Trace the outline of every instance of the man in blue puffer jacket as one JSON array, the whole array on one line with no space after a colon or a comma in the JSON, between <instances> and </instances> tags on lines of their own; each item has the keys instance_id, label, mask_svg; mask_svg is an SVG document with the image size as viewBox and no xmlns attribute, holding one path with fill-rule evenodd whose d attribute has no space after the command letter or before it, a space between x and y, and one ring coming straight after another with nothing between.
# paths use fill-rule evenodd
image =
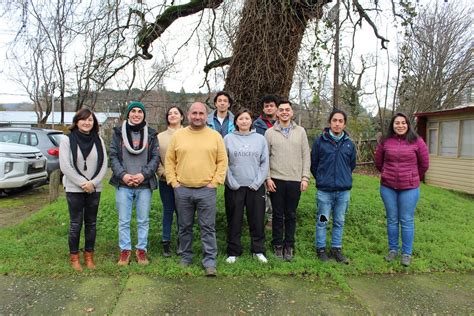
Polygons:
<instances>
[{"instance_id":1,"label":"man in blue puffer jacket","mask_svg":"<svg viewBox=\"0 0 474 316\"><path fill-rule=\"evenodd\" d=\"M233 102L230 94L224 91L219 91L214 98L214 104L217 109L213 111L208 115L207 122L207 126L211 128L220 133L222 137L233 132L235 130L234 121L234 115L229 109Z\"/></svg>"},{"instance_id":2,"label":"man in blue puffer jacket","mask_svg":"<svg viewBox=\"0 0 474 316\"><path fill-rule=\"evenodd\" d=\"M316 198L318 208L316 222L316 238L315 242L318 258L322 261L328 261L330 257L333 258L338 262L348 264L348 260L342 253L342 242L345 214L348 208L350 196L350 190L352 187L352 172L355 168L356 164L356 149L347 132L344 131L347 120L347 113L336 109L331 112L328 122L330 126L324 130L321 136L315 139L312 147L311 158L311 172L316 180L317 194ZM331 212L333 213L333 224L332 231L331 250L328 257L326 250L326 234L327 226Z\"/></svg>"}]
</instances>

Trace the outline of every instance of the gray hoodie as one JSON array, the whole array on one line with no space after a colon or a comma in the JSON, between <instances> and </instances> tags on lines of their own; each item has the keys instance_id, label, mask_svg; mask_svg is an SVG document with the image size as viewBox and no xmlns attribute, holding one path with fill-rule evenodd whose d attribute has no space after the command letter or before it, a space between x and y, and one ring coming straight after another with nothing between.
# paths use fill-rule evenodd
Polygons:
<instances>
[{"instance_id":1,"label":"gray hoodie","mask_svg":"<svg viewBox=\"0 0 474 316\"><path fill-rule=\"evenodd\" d=\"M225 182L232 190L236 190L240 187L248 187L256 191L264 182L268 173L269 163L269 156L267 143L264 137L253 130L247 134L243 134L238 131L235 131L225 136L224 141L226 147L229 163Z\"/></svg>"}]
</instances>

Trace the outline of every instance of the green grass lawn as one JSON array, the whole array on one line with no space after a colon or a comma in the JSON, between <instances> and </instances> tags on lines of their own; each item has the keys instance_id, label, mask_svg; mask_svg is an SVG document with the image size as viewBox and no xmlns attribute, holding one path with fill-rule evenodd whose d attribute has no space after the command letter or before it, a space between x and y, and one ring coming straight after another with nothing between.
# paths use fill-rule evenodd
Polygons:
<instances>
[{"instance_id":1,"label":"green grass lawn","mask_svg":"<svg viewBox=\"0 0 474 316\"><path fill-rule=\"evenodd\" d=\"M344 251L351 261L350 265L342 265L334 262L322 263L316 259L314 248L315 220L315 191L314 184L302 195L297 213L296 259L290 263L277 260L270 250L271 233L267 231L268 264L262 264L252 259L249 253L248 226L244 227L243 237L244 255L233 265L225 264L226 234L226 225L222 187L218 192L217 234L219 254L218 261L219 276L238 276L291 275L325 277L342 282L345 276L376 273L451 271L471 271L474 265L474 197L426 185L421 185L421 197L415 215L416 227L413 264L408 268L402 268L398 262L386 263L383 258L387 251L384 208L379 193L379 178L354 174L354 183L349 210L346 219L344 239ZM61 276L75 273L69 268L67 239L69 218L65 198L63 197L18 225L0 230L0 273L20 275L44 275ZM101 200L98 221L96 251L97 270L91 273L98 275L118 275L131 273L177 277L202 275L199 230L195 228L195 255L194 265L188 268L178 267L179 257L165 258L161 257L161 204L158 191L154 192L152 207L149 240L149 253L151 264L145 268L134 263L127 267L118 267L116 263L119 252L117 238L117 215L115 209L114 188L106 184ZM133 240L136 240L136 230L134 225L132 229ZM176 240L176 230L173 234L173 247Z\"/></svg>"}]
</instances>

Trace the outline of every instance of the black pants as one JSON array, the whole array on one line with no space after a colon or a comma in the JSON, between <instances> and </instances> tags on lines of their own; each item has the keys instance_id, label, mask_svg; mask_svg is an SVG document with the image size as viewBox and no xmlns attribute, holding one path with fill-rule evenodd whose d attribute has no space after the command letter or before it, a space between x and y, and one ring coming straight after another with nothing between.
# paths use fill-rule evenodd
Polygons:
<instances>
[{"instance_id":1,"label":"black pants","mask_svg":"<svg viewBox=\"0 0 474 316\"><path fill-rule=\"evenodd\" d=\"M225 188L225 204L226 210L228 231L227 238L227 252L228 256L238 256L242 255L241 236L244 213L244 207L246 210L246 214L249 227L251 242L251 253L265 253L265 234L264 230L265 204L265 189L263 184L256 192L247 187L241 187L237 190L231 190L227 185Z\"/></svg>"},{"instance_id":2,"label":"black pants","mask_svg":"<svg viewBox=\"0 0 474 316\"><path fill-rule=\"evenodd\" d=\"M276 192L271 192L270 196L273 209L272 230L272 244L286 246L294 247L295 240L296 220L296 209L297 209L301 193L300 187L302 182L294 181L285 181L276 179L272 179L276 186Z\"/></svg>"},{"instance_id":3,"label":"black pants","mask_svg":"<svg viewBox=\"0 0 474 316\"><path fill-rule=\"evenodd\" d=\"M84 231L85 237L85 243L84 250L89 252L94 251L96 236L96 222L100 197L100 192L95 192L90 194L86 193L80 193L66 192L66 197L69 209L70 218L69 237L69 249L71 254L77 254L79 251L80 236L83 222L85 227Z\"/></svg>"}]
</instances>

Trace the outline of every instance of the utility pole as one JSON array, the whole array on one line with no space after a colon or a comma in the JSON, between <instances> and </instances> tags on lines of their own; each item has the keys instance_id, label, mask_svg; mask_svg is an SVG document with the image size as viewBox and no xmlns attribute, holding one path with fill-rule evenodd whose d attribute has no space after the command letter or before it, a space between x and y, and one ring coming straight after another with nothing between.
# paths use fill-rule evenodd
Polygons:
<instances>
[{"instance_id":1,"label":"utility pole","mask_svg":"<svg viewBox=\"0 0 474 316\"><path fill-rule=\"evenodd\" d=\"M335 41L334 64L334 74L333 99L333 109L334 109L338 108L339 94L339 61L340 39L340 0L337 0L336 7L336 15L335 22L336 28Z\"/></svg>"},{"instance_id":2,"label":"utility pole","mask_svg":"<svg viewBox=\"0 0 474 316\"><path fill-rule=\"evenodd\" d=\"M52 104L52 129L54 129L54 113L55 109L54 98L55 87L55 83L53 81L52 85L52 89L51 94L52 102L51 100Z\"/></svg>"}]
</instances>

